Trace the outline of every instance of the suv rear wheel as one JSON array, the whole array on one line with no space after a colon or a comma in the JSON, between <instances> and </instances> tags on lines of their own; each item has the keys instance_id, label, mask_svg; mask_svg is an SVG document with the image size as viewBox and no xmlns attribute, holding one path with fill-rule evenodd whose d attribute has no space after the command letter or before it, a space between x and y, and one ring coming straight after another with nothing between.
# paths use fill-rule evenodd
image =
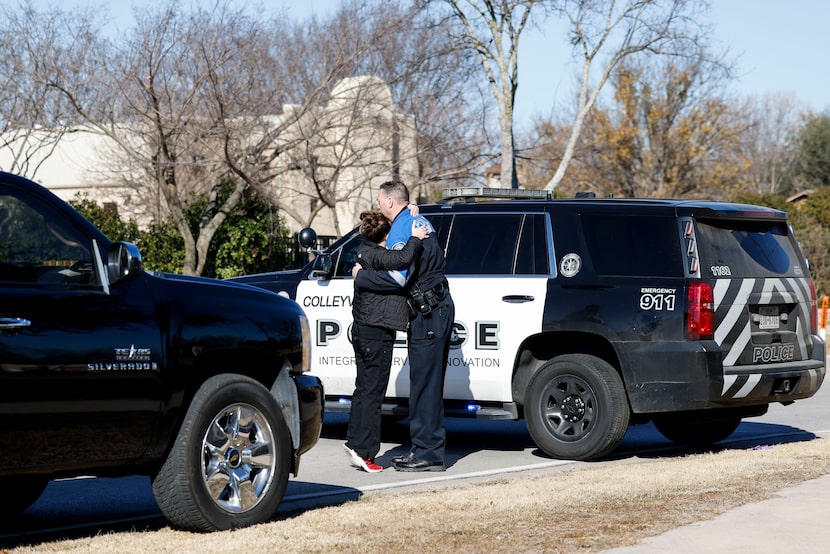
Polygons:
<instances>
[{"instance_id":1,"label":"suv rear wheel","mask_svg":"<svg viewBox=\"0 0 830 554\"><path fill-rule=\"evenodd\" d=\"M582 354L571 354L556 357L544 364L531 379L525 396L525 416L528 429L536 444L550 456L563 459L584 460L599 458L614 450L622 440L628 427L630 411L622 381L616 370L608 363L593 356Z\"/></svg>"},{"instance_id":2,"label":"suv rear wheel","mask_svg":"<svg viewBox=\"0 0 830 554\"><path fill-rule=\"evenodd\" d=\"M275 399L260 383L241 375L226 374L212 377L200 387L191 403L174 445L161 469L153 480L153 490L161 510L174 526L193 531L208 531L232 529L267 521L275 513L287 487L291 444L287 427Z\"/></svg>"}]
</instances>

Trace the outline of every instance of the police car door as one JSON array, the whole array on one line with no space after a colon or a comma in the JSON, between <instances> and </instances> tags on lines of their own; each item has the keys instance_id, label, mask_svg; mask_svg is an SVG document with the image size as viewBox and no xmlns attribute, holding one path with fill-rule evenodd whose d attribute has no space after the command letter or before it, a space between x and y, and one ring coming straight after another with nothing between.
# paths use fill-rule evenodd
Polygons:
<instances>
[{"instance_id":1,"label":"police car door","mask_svg":"<svg viewBox=\"0 0 830 554\"><path fill-rule=\"evenodd\" d=\"M296 300L302 307L308 318L311 327L312 339L311 371L322 380L327 398L331 402L341 398L344 411L348 409L348 400L354 392L356 369L353 347L351 343L352 305L354 286L351 272L356 260L356 252L362 237L356 233L331 253L332 268L330 275L316 276L314 270L298 284ZM327 410L333 409L332 405L327 405Z\"/></svg>"},{"instance_id":2,"label":"police car door","mask_svg":"<svg viewBox=\"0 0 830 554\"><path fill-rule=\"evenodd\" d=\"M511 380L518 350L523 341L541 331L546 289L551 266L550 224L546 213L455 213L448 230L444 221L440 232L446 235L447 274L456 310L454 329L445 383L445 399L470 400L468 410L479 410L478 402L512 403Z\"/></svg>"}]
</instances>

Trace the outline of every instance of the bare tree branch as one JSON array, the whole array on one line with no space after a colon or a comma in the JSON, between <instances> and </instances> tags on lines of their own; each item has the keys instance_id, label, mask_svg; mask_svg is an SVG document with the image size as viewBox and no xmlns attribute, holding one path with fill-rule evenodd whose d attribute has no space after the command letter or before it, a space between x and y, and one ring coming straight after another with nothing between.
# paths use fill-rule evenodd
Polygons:
<instances>
[{"instance_id":1,"label":"bare tree branch","mask_svg":"<svg viewBox=\"0 0 830 554\"><path fill-rule=\"evenodd\" d=\"M595 2L591 0L563 0L559 5L559 11L569 20L571 27L571 44L581 52L582 61L581 84L578 96L576 114L562 160L545 188L552 191L561 181L572 158L587 115L592 108L613 71L627 58L641 54L655 54L675 56L702 61L706 59L706 29L696 23L695 14L708 8L708 3L689 0L625 0L621 2ZM597 59L601 53L607 53L605 61L601 62ZM594 70L597 63L602 63L596 76Z\"/></svg>"},{"instance_id":2,"label":"bare tree branch","mask_svg":"<svg viewBox=\"0 0 830 554\"><path fill-rule=\"evenodd\" d=\"M501 185L506 188L518 188L516 173L514 136L513 131L513 113L518 80L518 51L520 37L529 21L532 8L541 0L445 0L455 17L460 21L464 34L463 39L478 55L492 92L498 103L501 150Z\"/></svg>"}]
</instances>

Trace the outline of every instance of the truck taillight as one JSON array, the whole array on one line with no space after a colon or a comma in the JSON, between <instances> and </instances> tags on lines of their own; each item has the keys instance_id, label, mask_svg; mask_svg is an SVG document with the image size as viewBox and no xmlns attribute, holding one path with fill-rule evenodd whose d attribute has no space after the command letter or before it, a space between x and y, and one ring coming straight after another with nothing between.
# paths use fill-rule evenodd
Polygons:
<instances>
[{"instance_id":1,"label":"truck taillight","mask_svg":"<svg viewBox=\"0 0 830 554\"><path fill-rule=\"evenodd\" d=\"M687 337L692 340L709 340L714 338L714 326L715 320L713 286L709 283L699 281L695 281L690 283L688 290L688 296L686 320L686 329Z\"/></svg>"},{"instance_id":2,"label":"truck taillight","mask_svg":"<svg viewBox=\"0 0 830 554\"><path fill-rule=\"evenodd\" d=\"M818 334L818 309L817 294L815 284L812 279L808 279L809 284L811 297L810 312L811 334Z\"/></svg>"}]
</instances>

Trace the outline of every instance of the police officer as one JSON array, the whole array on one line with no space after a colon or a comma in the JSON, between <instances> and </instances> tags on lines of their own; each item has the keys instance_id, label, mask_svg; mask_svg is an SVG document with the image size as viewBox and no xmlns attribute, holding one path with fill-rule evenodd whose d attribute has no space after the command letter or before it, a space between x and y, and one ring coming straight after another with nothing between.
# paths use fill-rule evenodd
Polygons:
<instances>
[{"instance_id":1,"label":"police officer","mask_svg":"<svg viewBox=\"0 0 830 554\"><path fill-rule=\"evenodd\" d=\"M455 311L445 275L445 261L443 252L437 240L425 240L423 252L409 271L400 271L406 281L399 283L408 293L413 318L408 329L408 345L410 380L409 416L410 420L411 449L407 455L395 458L393 466L400 471L444 471L446 434L444 423L443 388ZM393 222L387 240L387 249L401 249L412 234L413 222L427 226L431 234L435 231L423 216L413 216L407 208L409 204L409 190L401 181L388 181L380 186L377 197L379 210ZM385 272L369 271L365 277L378 280L378 285L389 282L390 278Z\"/></svg>"}]
</instances>

